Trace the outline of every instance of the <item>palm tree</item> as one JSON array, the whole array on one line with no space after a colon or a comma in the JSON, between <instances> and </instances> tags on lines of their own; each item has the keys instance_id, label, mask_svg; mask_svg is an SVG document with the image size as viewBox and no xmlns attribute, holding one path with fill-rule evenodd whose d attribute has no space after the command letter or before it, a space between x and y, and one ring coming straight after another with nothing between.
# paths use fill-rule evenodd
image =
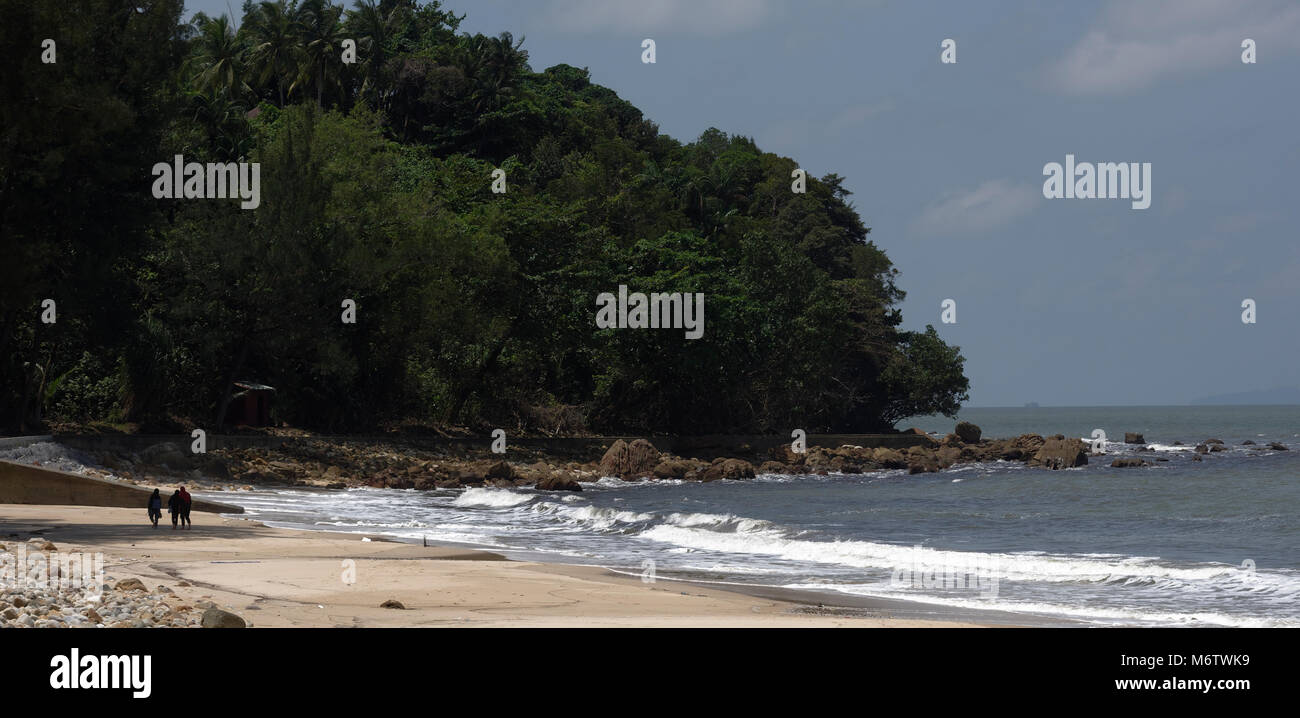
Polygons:
<instances>
[{"instance_id":1,"label":"palm tree","mask_svg":"<svg viewBox=\"0 0 1300 718\"><path fill-rule=\"evenodd\" d=\"M527 63L528 53L522 50L523 36L516 43L513 39L512 34L508 32L502 32L499 36L486 40L483 48L486 54L484 61L484 69L487 73L487 79L494 87L513 87L521 76L530 69Z\"/></svg>"},{"instance_id":2,"label":"palm tree","mask_svg":"<svg viewBox=\"0 0 1300 718\"><path fill-rule=\"evenodd\" d=\"M227 94L218 90L211 90L207 92L189 91L190 103L194 110L194 118L207 132L218 158L229 161L237 160L250 152L252 148L252 135L245 117L246 106L234 100Z\"/></svg>"},{"instance_id":3,"label":"palm tree","mask_svg":"<svg viewBox=\"0 0 1300 718\"><path fill-rule=\"evenodd\" d=\"M383 69L388 59L388 47L403 16L404 6L394 6L385 14L374 0L357 0L355 4L356 9L348 14L348 28L359 37L358 46L361 55L359 68L364 77L361 92L364 97L376 93L379 86L379 74ZM371 97L376 107L381 106L381 98Z\"/></svg>"},{"instance_id":4,"label":"palm tree","mask_svg":"<svg viewBox=\"0 0 1300 718\"><path fill-rule=\"evenodd\" d=\"M194 48L194 52L188 63L194 89L204 93L219 92L230 97L239 97L251 91L243 79L243 70L246 50L232 28L228 17L223 15L215 19L208 18L200 13L194 20L199 33Z\"/></svg>"},{"instance_id":5,"label":"palm tree","mask_svg":"<svg viewBox=\"0 0 1300 718\"><path fill-rule=\"evenodd\" d=\"M482 35L463 36L452 53L451 60L475 84L471 94L471 111L478 114L498 109L506 104L506 100L514 95L520 79L528 71L527 52L520 50L524 38L516 42L510 32L504 32L495 38Z\"/></svg>"},{"instance_id":6,"label":"palm tree","mask_svg":"<svg viewBox=\"0 0 1300 718\"><path fill-rule=\"evenodd\" d=\"M250 59L259 83L264 86L273 81L276 87L280 106L285 106L286 87L298 76L303 54L297 24L284 0L278 0L274 2L268 0L260 3L252 14L248 26L252 41Z\"/></svg>"},{"instance_id":7,"label":"palm tree","mask_svg":"<svg viewBox=\"0 0 1300 718\"><path fill-rule=\"evenodd\" d=\"M302 34L304 46L298 76L290 90L291 95L294 88L314 86L318 107L323 107L324 91L327 85L340 86L342 43L346 36L341 23L342 7L330 4L325 0L306 0L300 7L297 22Z\"/></svg>"}]
</instances>

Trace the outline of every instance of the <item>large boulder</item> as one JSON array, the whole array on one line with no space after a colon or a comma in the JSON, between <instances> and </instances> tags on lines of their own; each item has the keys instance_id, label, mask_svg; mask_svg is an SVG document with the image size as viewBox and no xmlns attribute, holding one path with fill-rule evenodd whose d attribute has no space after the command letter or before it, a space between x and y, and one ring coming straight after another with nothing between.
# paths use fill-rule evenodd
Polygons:
<instances>
[{"instance_id":1,"label":"large boulder","mask_svg":"<svg viewBox=\"0 0 1300 718\"><path fill-rule=\"evenodd\" d=\"M971 422L961 421L956 426L954 432L962 442L969 444L974 444L980 441L982 433L981 428Z\"/></svg>"},{"instance_id":2,"label":"large boulder","mask_svg":"<svg viewBox=\"0 0 1300 718\"><path fill-rule=\"evenodd\" d=\"M626 480L632 480L651 476L654 468L660 463L661 453L649 442L643 439L637 439L629 444L621 439L615 441L601 459L600 470L607 476L612 476Z\"/></svg>"},{"instance_id":3,"label":"large boulder","mask_svg":"<svg viewBox=\"0 0 1300 718\"><path fill-rule=\"evenodd\" d=\"M725 479L738 479L755 478L755 468L748 462L740 459L730 458L719 458L701 472L700 477L704 482Z\"/></svg>"},{"instance_id":4,"label":"large boulder","mask_svg":"<svg viewBox=\"0 0 1300 718\"><path fill-rule=\"evenodd\" d=\"M677 480L684 479L687 473L692 470L702 468L702 463L690 460L673 458L665 458L653 467L652 474L658 479L673 479Z\"/></svg>"},{"instance_id":5,"label":"large boulder","mask_svg":"<svg viewBox=\"0 0 1300 718\"><path fill-rule=\"evenodd\" d=\"M537 480L536 489L546 491L583 491L582 486L577 480L568 474L560 473L555 473Z\"/></svg>"},{"instance_id":6,"label":"large boulder","mask_svg":"<svg viewBox=\"0 0 1300 718\"><path fill-rule=\"evenodd\" d=\"M220 609L215 607L209 607L204 613L202 617L201 624L203 628L245 628L246 626L244 619L237 615Z\"/></svg>"},{"instance_id":7,"label":"large boulder","mask_svg":"<svg viewBox=\"0 0 1300 718\"><path fill-rule=\"evenodd\" d=\"M892 469L899 469L908 467L908 457L896 450L887 448L879 448L874 451L874 461L885 468Z\"/></svg>"},{"instance_id":8,"label":"large boulder","mask_svg":"<svg viewBox=\"0 0 1300 718\"><path fill-rule=\"evenodd\" d=\"M139 578L129 577L118 581L115 585L115 590L120 592L133 591L147 591L147 588Z\"/></svg>"},{"instance_id":9,"label":"large boulder","mask_svg":"<svg viewBox=\"0 0 1300 718\"><path fill-rule=\"evenodd\" d=\"M946 469L952 466L962 459L962 450L956 447L941 447L935 454L940 469Z\"/></svg>"},{"instance_id":10,"label":"large boulder","mask_svg":"<svg viewBox=\"0 0 1300 718\"><path fill-rule=\"evenodd\" d=\"M153 466L162 466L172 470L188 470L195 465L194 455L185 451L178 445L172 442L162 442L148 447L140 453L141 462Z\"/></svg>"},{"instance_id":11,"label":"large boulder","mask_svg":"<svg viewBox=\"0 0 1300 718\"><path fill-rule=\"evenodd\" d=\"M933 456L920 456L911 460L907 466L909 475L913 475L923 473L933 473L939 471L940 467L938 462Z\"/></svg>"},{"instance_id":12,"label":"large boulder","mask_svg":"<svg viewBox=\"0 0 1300 718\"><path fill-rule=\"evenodd\" d=\"M1088 464L1087 445L1082 440L1075 438L1054 438L1046 440L1033 456L1029 463L1033 465L1053 469L1072 468Z\"/></svg>"},{"instance_id":13,"label":"large boulder","mask_svg":"<svg viewBox=\"0 0 1300 718\"><path fill-rule=\"evenodd\" d=\"M1146 444L1143 434L1131 432L1126 432L1124 443L1129 444Z\"/></svg>"},{"instance_id":14,"label":"large boulder","mask_svg":"<svg viewBox=\"0 0 1300 718\"><path fill-rule=\"evenodd\" d=\"M1146 461L1140 458L1133 457L1131 458L1117 458L1111 463L1111 467L1121 468L1130 467L1139 467L1149 465Z\"/></svg>"}]
</instances>

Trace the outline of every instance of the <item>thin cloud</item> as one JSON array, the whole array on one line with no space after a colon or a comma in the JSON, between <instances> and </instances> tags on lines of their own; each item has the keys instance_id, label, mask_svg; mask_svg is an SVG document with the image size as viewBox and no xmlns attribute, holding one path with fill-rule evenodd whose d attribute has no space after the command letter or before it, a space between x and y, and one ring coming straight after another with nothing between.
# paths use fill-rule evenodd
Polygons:
<instances>
[{"instance_id":1,"label":"thin cloud","mask_svg":"<svg viewBox=\"0 0 1300 718\"><path fill-rule=\"evenodd\" d=\"M1165 77L1240 64L1243 39L1255 39L1260 64L1300 50L1300 4L1275 0L1162 0L1142 3L1114 2L1099 16L1099 21L1066 53L1063 59L1047 68L1045 75L1050 87L1068 94L1088 95L1129 93L1150 87Z\"/></svg>"},{"instance_id":2,"label":"thin cloud","mask_svg":"<svg viewBox=\"0 0 1300 718\"><path fill-rule=\"evenodd\" d=\"M1041 195L1031 185L1017 185L1005 180L989 180L972 189L952 193L927 207L912 225L913 232L924 236L966 234L976 234L1002 226L1026 214L1033 209Z\"/></svg>"},{"instance_id":3,"label":"thin cloud","mask_svg":"<svg viewBox=\"0 0 1300 718\"><path fill-rule=\"evenodd\" d=\"M645 33L666 31L713 35L720 35L751 30L757 27L774 14L774 3L770 0L549 0L544 13L555 29L576 33L615 32Z\"/></svg>"}]
</instances>

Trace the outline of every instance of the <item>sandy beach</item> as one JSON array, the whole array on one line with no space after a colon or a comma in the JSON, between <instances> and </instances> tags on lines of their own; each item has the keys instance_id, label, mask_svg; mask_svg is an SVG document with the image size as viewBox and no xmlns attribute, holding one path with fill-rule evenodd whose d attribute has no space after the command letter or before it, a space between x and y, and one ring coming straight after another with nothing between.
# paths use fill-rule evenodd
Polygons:
<instances>
[{"instance_id":1,"label":"sandy beach","mask_svg":"<svg viewBox=\"0 0 1300 718\"><path fill-rule=\"evenodd\" d=\"M38 535L55 543L59 551L104 552L108 583L135 577L151 589L165 583L181 602L211 602L244 618L252 627L975 627L972 623L803 613L807 605L662 580L651 584L599 568L511 561L490 552L379 541L351 535L270 528L253 521L195 512L192 531L174 530L164 522L156 530L143 520L143 511L120 508L8 504L0 507L0 540L14 542ZM398 600L406 609L381 608L380 603ZM348 583L349 562L355 563L354 582Z\"/></svg>"}]
</instances>

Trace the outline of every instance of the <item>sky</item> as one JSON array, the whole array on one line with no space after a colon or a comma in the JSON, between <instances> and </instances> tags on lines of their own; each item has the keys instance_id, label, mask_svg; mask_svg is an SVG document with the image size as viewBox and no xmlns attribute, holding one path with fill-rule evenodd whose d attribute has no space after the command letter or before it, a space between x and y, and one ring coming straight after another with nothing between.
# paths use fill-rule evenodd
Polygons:
<instances>
[{"instance_id":1,"label":"sky","mask_svg":"<svg viewBox=\"0 0 1300 718\"><path fill-rule=\"evenodd\" d=\"M689 142L710 127L753 138L763 150L793 158L812 175L841 174L874 240L899 268L904 329L932 326L965 355L971 406L1179 405L1210 395L1300 386L1300 212L1296 205L1300 92L1300 3L1287 0L1177 0L1047 3L1032 0L927 2L764 0L448 0L444 6L466 16L462 31L522 36L534 71L562 63L589 68L593 81L612 88L673 137ZM1129 199L1045 198L1045 165L1065 162L1068 153L1079 163L1151 163L1150 207L1134 210ZM188 9L222 14L226 0L189 0ZM642 63L642 40L655 40L656 63ZM942 302L956 302L956 323L942 323ZM954 40L956 63L940 62L945 39ZM1256 63L1241 62L1245 39L1254 40ZM1255 323L1242 322L1245 299L1254 299Z\"/></svg>"}]
</instances>

